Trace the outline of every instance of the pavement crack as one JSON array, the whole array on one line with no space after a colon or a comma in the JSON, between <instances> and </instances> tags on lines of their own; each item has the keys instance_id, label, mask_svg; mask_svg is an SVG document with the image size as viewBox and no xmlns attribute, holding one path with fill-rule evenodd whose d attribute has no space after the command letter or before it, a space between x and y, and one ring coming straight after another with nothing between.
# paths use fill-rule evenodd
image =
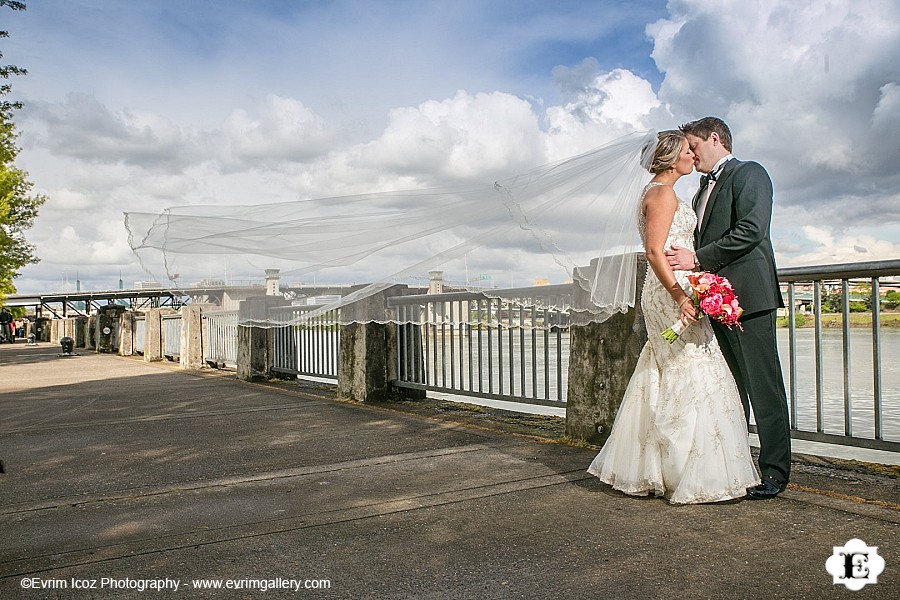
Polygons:
<instances>
[{"instance_id":1,"label":"pavement crack","mask_svg":"<svg viewBox=\"0 0 900 600\"><path fill-rule=\"evenodd\" d=\"M200 531L178 533L40 555L32 555L24 559L0 562L0 567L7 567L9 571L0 573L0 579L29 575L62 569L135 557L286 533L306 528L330 526L342 523L364 520L387 515L420 510L552 486L567 484L592 477L581 469L460 488L439 492L419 494L348 507L211 528Z\"/></svg>"},{"instance_id":2,"label":"pavement crack","mask_svg":"<svg viewBox=\"0 0 900 600\"><path fill-rule=\"evenodd\" d=\"M433 450L396 454L289 469L249 476L238 476L195 482L179 482L163 486L127 489L101 495L67 497L55 498L31 503L11 504L0 508L0 516L76 507L91 504L106 502L146 498L214 488L253 484L359 468L368 468L380 465L431 458L484 450L487 446L480 444L471 444L465 446L444 448Z\"/></svg>"}]
</instances>

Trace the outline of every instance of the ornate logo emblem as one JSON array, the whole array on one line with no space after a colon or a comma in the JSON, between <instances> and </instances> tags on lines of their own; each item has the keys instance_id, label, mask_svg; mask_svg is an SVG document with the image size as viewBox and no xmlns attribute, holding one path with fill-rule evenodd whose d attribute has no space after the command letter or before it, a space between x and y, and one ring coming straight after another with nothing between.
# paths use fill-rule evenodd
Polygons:
<instances>
[{"instance_id":1,"label":"ornate logo emblem","mask_svg":"<svg viewBox=\"0 0 900 600\"><path fill-rule=\"evenodd\" d=\"M826 569L833 577L834 585L843 584L851 591L858 591L868 584L876 584L878 576L884 571L885 561L877 552L878 547L869 547L862 540L854 538L850 540L842 547L833 547L834 553L826 562Z\"/></svg>"}]
</instances>

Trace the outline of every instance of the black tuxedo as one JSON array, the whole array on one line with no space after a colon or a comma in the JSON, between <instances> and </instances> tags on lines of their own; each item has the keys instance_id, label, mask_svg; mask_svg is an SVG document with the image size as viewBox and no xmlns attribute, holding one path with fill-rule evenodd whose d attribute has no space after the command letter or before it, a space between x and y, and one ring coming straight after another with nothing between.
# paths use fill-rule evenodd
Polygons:
<instances>
[{"instance_id":1,"label":"black tuxedo","mask_svg":"<svg viewBox=\"0 0 900 600\"><path fill-rule=\"evenodd\" d=\"M790 473L790 429L786 396L775 337L775 310L784 306L778 284L776 268L769 231L773 204L773 186L768 174L759 163L730 159L723 167L706 205L699 233L695 233L695 247L700 269L716 273L729 279L745 312L741 320L744 331L712 323L724 355L735 378L747 416L752 405L761 446L759 463L762 475L786 483ZM695 211L703 188L694 197Z\"/></svg>"}]
</instances>

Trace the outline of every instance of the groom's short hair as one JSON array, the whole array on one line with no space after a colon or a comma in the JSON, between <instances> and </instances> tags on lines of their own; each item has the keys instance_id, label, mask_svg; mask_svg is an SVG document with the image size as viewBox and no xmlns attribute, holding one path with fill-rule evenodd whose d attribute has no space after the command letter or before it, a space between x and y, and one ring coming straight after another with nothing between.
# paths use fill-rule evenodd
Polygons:
<instances>
[{"instance_id":1,"label":"groom's short hair","mask_svg":"<svg viewBox=\"0 0 900 600\"><path fill-rule=\"evenodd\" d=\"M680 130L686 135L692 135L707 140L713 131L717 134L723 146L727 149L729 153L732 152L732 138L730 130L728 126L723 120L716 117L706 117L681 125Z\"/></svg>"}]
</instances>

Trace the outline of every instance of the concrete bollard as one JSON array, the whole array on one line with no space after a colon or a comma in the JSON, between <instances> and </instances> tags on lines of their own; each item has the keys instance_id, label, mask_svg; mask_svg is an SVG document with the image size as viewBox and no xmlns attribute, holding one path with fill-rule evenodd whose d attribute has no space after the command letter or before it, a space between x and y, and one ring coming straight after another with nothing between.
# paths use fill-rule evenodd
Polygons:
<instances>
[{"instance_id":1,"label":"concrete bollard","mask_svg":"<svg viewBox=\"0 0 900 600\"><path fill-rule=\"evenodd\" d=\"M646 260L642 254L638 261L636 277L637 295L635 308L624 314L616 314L602 323L573 323L570 327L570 348L566 413L566 434L572 438L598 444L606 441L641 351L647 340L647 334L640 305L640 295L647 266ZM587 293L576 283L573 306L578 306L587 301Z\"/></svg>"}]
</instances>

